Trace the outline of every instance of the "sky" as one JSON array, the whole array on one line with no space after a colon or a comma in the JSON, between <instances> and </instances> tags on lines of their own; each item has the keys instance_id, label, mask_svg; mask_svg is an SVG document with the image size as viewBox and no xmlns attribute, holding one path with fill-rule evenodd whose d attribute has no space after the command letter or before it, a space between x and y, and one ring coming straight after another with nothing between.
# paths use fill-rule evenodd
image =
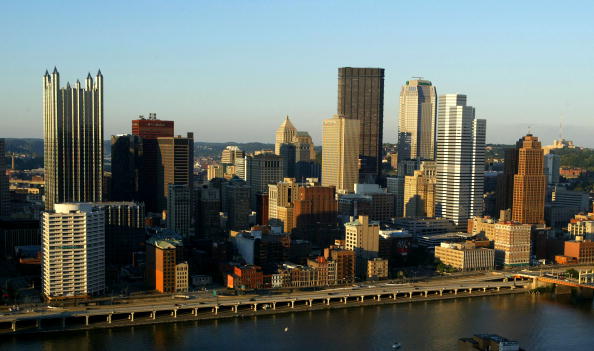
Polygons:
<instances>
[{"instance_id":1,"label":"sky","mask_svg":"<svg viewBox=\"0 0 594 351\"><path fill-rule=\"evenodd\" d=\"M487 119L487 143L512 143L530 130L547 144L560 135L560 123L563 119L563 136L581 146L594 147L594 103L592 83L594 79L594 1L312 1L306 0L294 1L79 1L6 1L0 4L0 137L42 137L42 75L57 66L63 86L100 69L104 75L105 139L113 134L130 133L131 119L154 112L160 119L175 120L176 135L194 131L196 141L273 142L275 131L288 114L298 130L308 130L318 145L321 140L322 120L336 113L337 67L385 67L384 142L396 142L398 97L401 85L413 76L421 76L433 82L439 94L452 93L466 94L478 117Z\"/></svg>"}]
</instances>

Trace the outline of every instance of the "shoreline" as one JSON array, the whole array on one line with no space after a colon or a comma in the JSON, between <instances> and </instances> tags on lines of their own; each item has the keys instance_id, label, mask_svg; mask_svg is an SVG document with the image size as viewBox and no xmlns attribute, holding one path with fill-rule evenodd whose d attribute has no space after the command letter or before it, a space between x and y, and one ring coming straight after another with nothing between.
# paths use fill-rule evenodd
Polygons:
<instances>
[{"instance_id":1,"label":"shoreline","mask_svg":"<svg viewBox=\"0 0 594 351\"><path fill-rule=\"evenodd\" d=\"M432 301L452 300L476 297L483 297L518 294L525 294L531 291L527 288L518 288L510 290L493 291L466 293L460 293L456 295L450 295L438 296L434 295L426 296L415 296L411 298L383 299L379 300L351 301L347 303L337 303L328 305L324 304L316 304L312 306L302 305L291 308L286 307L266 310L248 310L235 313L231 311L222 311L218 314L206 313L202 315L180 315L176 317L164 316L157 319L135 319L134 321L124 320L115 320L110 323L105 322L88 325L72 326L65 328L45 329L22 329L15 332L5 333L3 337L10 336L17 338L28 335L47 335L56 333L90 331L98 329L124 328L128 327L156 325L161 324L182 323L223 319L244 318L248 318L258 316L267 316L279 314L298 313L312 311L330 310L395 304L414 303Z\"/></svg>"}]
</instances>

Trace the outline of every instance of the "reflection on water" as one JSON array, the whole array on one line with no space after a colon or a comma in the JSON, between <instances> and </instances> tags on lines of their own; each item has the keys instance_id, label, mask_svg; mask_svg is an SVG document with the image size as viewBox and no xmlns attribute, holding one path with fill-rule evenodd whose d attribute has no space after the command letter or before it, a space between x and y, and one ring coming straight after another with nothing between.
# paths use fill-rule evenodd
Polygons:
<instances>
[{"instance_id":1,"label":"reflection on water","mask_svg":"<svg viewBox=\"0 0 594 351\"><path fill-rule=\"evenodd\" d=\"M594 311L592 301L577 301L569 295L555 296L526 295L465 298L454 300L366 307L213 321L204 321L125 328L36 336L13 337L0 342L0 350L102 350L106 349L123 351L176 350L319 350L390 350L393 343L397 341L403 345L403 350L456 350L457 338L478 333L496 333L518 341L527 350L594 350Z\"/></svg>"}]
</instances>

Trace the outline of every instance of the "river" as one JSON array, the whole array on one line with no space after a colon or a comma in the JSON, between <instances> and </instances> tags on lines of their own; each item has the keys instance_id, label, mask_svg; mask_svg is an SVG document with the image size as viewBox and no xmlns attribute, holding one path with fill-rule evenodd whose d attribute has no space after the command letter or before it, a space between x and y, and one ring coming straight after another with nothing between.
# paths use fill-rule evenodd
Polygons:
<instances>
[{"instance_id":1,"label":"river","mask_svg":"<svg viewBox=\"0 0 594 351\"><path fill-rule=\"evenodd\" d=\"M520 342L521 347L527 350L594 350L594 310L592 302L575 303L570 296L553 297L522 294L500 296L465 298L454 300L363 307L357 308L284 314L236 319L216 320L124 328L42 335L9 337L0 341L0 350L40 350L51 351L74 350L163 351L182 350L390 350L395 340L402 344L402 350L457 350L457 339L477 333L495 333Z\"/></svg>"}]
</instances>

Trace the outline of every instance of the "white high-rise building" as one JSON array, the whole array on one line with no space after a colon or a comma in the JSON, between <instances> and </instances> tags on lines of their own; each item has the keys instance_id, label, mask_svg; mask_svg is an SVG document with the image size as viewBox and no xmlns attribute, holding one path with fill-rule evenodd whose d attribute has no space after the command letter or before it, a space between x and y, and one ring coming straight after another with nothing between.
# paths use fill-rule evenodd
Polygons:
<instances>
[{"instance_id":1,"label":"white high-rise building","mask_svg":"<svg viewBox=\"0 0 594 351\"><path fill-rule=\"evenodd\" d=\"M439 114L437 140L437 178L435 203L436 207L436 216L452 220L459 229L466 228L468 219L482 215L483 205L486 119L475 119L475 108L466 105L467 96L460 94L446 94L439 97Z\"/></svg>"},{"instance_id":2,"label":"white high-rise building","mask_svg":"<svg viewBox=\"0 0 594 351\"><path fill-rule=\"evenodd\" d=\"M104 210L90 203L65 203L54 205L54 210L42 213L42 292L48 299L63 298L78 298L102 294L105 290L105 217Z\"/></svg>"},{"instance_id":3,"label":"white high-rise building","mask_svg":"<svg viewBox=\"0 0 594 351\"><path fill-rule=\"evenodd\" d=\"M436 122L437 118L437 100L436 89L430 81L417 79L407 81L401 89L400 98L400 103L398 145L398 160L414 159L418 158L426 160L433 160L435 156Z\"/></svg>"},{"instance_id":4,"label":"white high-rise building","mask_svg":"<svg viewBox=\"0 0 594 351\"><path fill-rule=\"evenodd\" d=\"M335 115L331 118L323 121L322 171L322 186L335 186L337 192L345 193L354 191L354 184L358 183L359 177L359 144L360 122L355 119L350 119L343 116Z\"/></svg>"}]
</instances>

